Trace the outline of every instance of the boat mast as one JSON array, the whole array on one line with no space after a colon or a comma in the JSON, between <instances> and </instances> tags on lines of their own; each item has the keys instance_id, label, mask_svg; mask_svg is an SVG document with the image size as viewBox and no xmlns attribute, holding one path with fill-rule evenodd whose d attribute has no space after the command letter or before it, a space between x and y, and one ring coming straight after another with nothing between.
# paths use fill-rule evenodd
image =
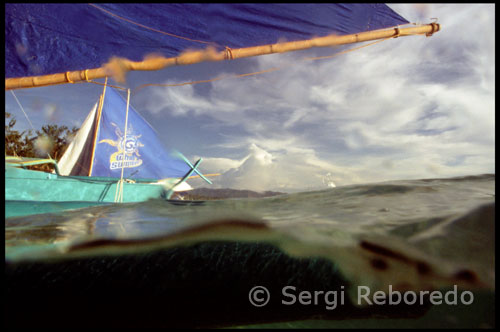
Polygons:
<instances>
[{"instance_id":1,"label":"boat mast","mask_svg":"<svg viewBox=\"0 0 500 332\"><path fill-rule=\"evenodd\" d=\"M100 96L98 108L97 113L97 118L95 122L96 124L94 132L94 135L92 149L92 155L91 155L89 171L88 176L91 176L93 167L93 163L94 159L98 134L102 112L103 105L104 101L108 78L106 76L102 94Z\"/></svg>"}]
</instances>

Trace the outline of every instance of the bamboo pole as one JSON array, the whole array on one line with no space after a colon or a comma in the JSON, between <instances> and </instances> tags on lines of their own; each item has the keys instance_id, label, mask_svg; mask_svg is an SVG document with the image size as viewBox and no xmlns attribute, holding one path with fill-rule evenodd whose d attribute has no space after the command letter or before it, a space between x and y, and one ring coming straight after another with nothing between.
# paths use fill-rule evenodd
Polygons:
<instances>
[{"instance_id":1,"label":"bamboo pole","mask_svg":"<svg viewBox=\"0 0 500 332\"><path fill-rule=\"evenodd\" d=\"M383 29L341 36L333 35L306 40L280 43L236 49L227 49L219 52L212 48L199 51L188 51L177 57L166 58L161 56L151 56L142 61L136 62L121 58L113 58L107 63L99 68L47 75L17 78L9 78L5 80L6 90L44 86L78 82L111 76L119 82L123 82L126 72L132 70L148 71L157 70L176 65L188 65L206 61L219 61L249 57L277 53L281 53L302 50L315 47L328 47L355 43L400 36L423 35L430 36L441 29L437 22L415 27Z\"/></svg>"}]
</instances>

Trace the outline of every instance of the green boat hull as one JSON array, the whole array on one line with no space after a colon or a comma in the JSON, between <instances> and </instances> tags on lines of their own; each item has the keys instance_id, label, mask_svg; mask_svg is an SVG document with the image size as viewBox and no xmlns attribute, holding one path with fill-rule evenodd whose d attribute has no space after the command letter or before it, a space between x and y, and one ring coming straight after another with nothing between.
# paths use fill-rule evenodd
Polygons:
<instances>
[{"instance_id":1,"label":"green boat hull","mask_svg":"<svg viewBox=\"0 0 500 332\"><path fill-rule=\"evenodd\" d=\"M113 204L114 203L100 202L92 202L88 201L82 202L55 202L33 201L17 201L11 200L5 202L5 218L11 217L31 215L37 214L50 213L54 213L62 211L83 208L94 206L105 205Z\"/></svg>"},{"instance_id":2,"label":"green boat hull","mask_svg":"<svg viewBox=\"0 0 500 332\"><path fill-rule=\"evenodd\" d=\"M99 177L66 176L14 167L6 167L5 180L5 217L22 216L40 213L56 212L64 210L115 203L115 199L119 179ZM166 191L163 186L154 180L143 179L132 182L124 182L122 192L124 203L145 201L149 199L166 197Z\"/></svg>"}]
</instances>

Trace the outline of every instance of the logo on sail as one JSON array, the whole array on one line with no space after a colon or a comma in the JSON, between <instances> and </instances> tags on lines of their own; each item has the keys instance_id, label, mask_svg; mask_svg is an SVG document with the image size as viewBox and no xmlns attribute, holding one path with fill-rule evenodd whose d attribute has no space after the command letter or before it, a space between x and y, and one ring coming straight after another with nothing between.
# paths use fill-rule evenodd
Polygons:
<instances>
[{"instance_id":1,"label":"logo on sail","mask_svg":"<svg viewBox=\"0 0 500 332\"><path fill-rule=\"evenodd\" d=\"M110 157L110 169L112 170L124 168L131 168L140 166L143 162L139 153L139 148L145 146L138 139L143 135L133 135L133 130L132 126L129 126L126 137L115 123L111 123L115 128L115 133L118 138L116 141L109 139L100 140L99 143L106 143L117 148L117 152L114 152Z\"/></svg>"}]
</instances>

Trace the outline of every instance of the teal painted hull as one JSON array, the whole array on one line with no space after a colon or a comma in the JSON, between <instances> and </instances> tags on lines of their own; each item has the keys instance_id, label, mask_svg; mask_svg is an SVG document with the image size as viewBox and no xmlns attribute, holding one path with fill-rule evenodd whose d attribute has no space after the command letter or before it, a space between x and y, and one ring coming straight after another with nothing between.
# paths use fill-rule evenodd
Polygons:
<instances>
[{"instance_id":1,"label":"teal painted hull","mask_svg":"<svg viewBox=\"0 0 500 332\"><path fill-rule=\"evenodd\" d=\"M114 203L98 202L54 202L32 201L23 201L5 200L5 217L7 218L11 217L32 215L36 214L53 213L68 210L83 208L94 206L105 205L113 204Z\"/></svg>"},{"instance_id":2,"label":"teal painted hull","mask_svg":"<svg viewBox=\"0 0 500 332\"><path fill-rule=\"evenodd\" d=\"M55 212L65 210L114 203L118 180L113 178L71 176L62 176L50 173L35 171L14 167L6 167L5 180L5 217L29 215L39 213ZM136 180L135 184L126 182L123 185L123 203L145 201L149 199L165 197L166 192L162 185L152 182L155 180Z\"/></svg>"}]
</instances>

